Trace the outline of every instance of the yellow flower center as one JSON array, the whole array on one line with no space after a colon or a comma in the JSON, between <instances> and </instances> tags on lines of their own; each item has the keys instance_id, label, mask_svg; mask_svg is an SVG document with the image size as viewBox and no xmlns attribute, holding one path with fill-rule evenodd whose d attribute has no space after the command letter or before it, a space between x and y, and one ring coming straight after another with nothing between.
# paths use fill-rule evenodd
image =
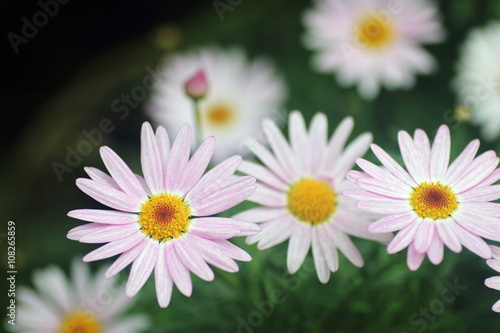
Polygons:
<instances>
[{"instance_id":1,"label":"yellow flower center","mask_svg":"<svg viewBox=\"0 0 500 333\"><path fill-rule=\"evenodd\" d=\"M309 223L313 225L320 224L328 220L336 209L336 196L333 190L327 183L312 179L306 178L298 181L290 187L290 189L287 195L288 209L298 220Z\"/></svg>"},{"instance_id":2,"label":"yellow flower center","mask_svg":"<svg viewBox=\"0 0 500 333\"><path fill-rule=\"evenodd\" d=\"M76 312L66 316L63 320L61 327L59 329L58 333L99 333L103 332L102 328L99 322L95 317L88 313L82 312Z\"/></svg>"},{"instance_id":3,"label":"yellow flower center","mask_svg":"<svg viewBox=\"0 0 500 333\"><path fill-rule=\"evenodd\" d=\"M222 125L227 125L227 123L231 121L233 117L233 113L230 108L222 105L218 105L208 109L207 115L207 119L211 125L221 126Z\"/></svg>"},{"instance_id":4,"label":"yellow flower center","mask_svg":"<svg viewBox=\"0 0 500 333\"><path fill-rule=\"evenodd\" d=\"M447 218L449 216L458 208L458 204L456 196L450 186L441 184L438 180L438 182L423 182L419 184L419 186L414 188L410 200L410 204L418 215L424 218L429 218L434 220Z\"/></svg>"},{"instance_id":5,"label":"yellow flower center","mask_svg":"<svg viewBox=\"0 0 500 333\"><path fill-rule=\"evenodd\" d=\"M188 230L190 222L189 218L192 213L188 204L180 196L169 194L155 194L142 204L139 216L139 222L142 232L151 237L161 241L165 241L179 237Z\"/></svg>"},{"instance_id":6,"label":"yellow flower center","mask_svg":"<svg viewBox=\"0 0 500 333\"><path fill-rule=\"evenodd\" d=\"M360 22L356 27L356 40L360 42L365 46L372 49L378 49L388 45L392 42L395 38L396 33L394 25L389 22L383 21L379 18L375 18L372 16L366 16L358 22Z\"/></svg>"}]
</instances>

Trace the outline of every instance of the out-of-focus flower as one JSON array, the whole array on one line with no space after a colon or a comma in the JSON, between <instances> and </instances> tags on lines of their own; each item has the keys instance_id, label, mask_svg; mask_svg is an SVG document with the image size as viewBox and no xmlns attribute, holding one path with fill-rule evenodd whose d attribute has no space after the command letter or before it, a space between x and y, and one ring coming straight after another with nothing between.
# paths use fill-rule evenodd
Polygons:
<instances>
[{"instance_id":1,"label":"out-of-focus flower","mask_svg":"<svg viewBox=\"0 0 500 333\"><path fill-rule=\"evenodd\" d=\"M99 260L121 254L106 272L107 277L113 276L133 262L126 288L126 294L131 297L139 291L154 270L157 296L160 306L165 308L169 304L174 282L183 294L189 297L193 291L189 271L209 282L214 279L214 274L207 263L230 272L238 272L238 266L232 259L250 261L251 257L245 252L228 241L232 237L253 235L261 230L255 224L222 217L208 217L232 207L248 198L255 190L254 177L232 177L241 161L240 155L231 157L216 166L204 175L205 170L211 158L215 144L215 137L205 139L190 159L191 129L187 123L181 128L171 148L166 130L160 126L155 134L149 123L143 123L141 137L141 161L144 178L134 174L121 158L108 147L102 147L100 151L103 161L111 176L97 169L85 168L91 179L81 178L76 181L78 187L91 197L114 210L83 209L70 211L68 216L92 223L76 227L68 233L68 238L85 243L108 243L84 256L86 262Z\"/></svg>"},{"instance_id":2,"label":"out-of-focus flower","mask_svg":"<svg viewBox=\"0 0 500 333\"><path fill-rule=\"evenodd\" d=\"M479 147L479 140L473 140L449 166L450 150L450 134L447 125L442 125L437 132L432 148L428 138L424 131L416 129L413 139L406 131L400 131L398 136L400 149L407 171L403 168L375 143L371 147L373 152L385 167L381 168L363 159L358 159L357 163L366 173L350 171L347 176L365 190L352 190L346 191L342 194L359 201L356 206L370 212L388 215L370 225L370 232L390 232L399 231L387 248L388 253L392 254L408 247L407 263L410 270L417 270L426 255L435 266L443 260L443 244L458 254L463 246L485 259L491 258L491 250L482 237L496 241L500 241L500 204L491 202L500 198L500 185L493 185L500 177L500 169L496 169L499 159L494 151L488 151L474 158Z\"/></svg>"},{"instance_id":3,"label":"out-of-focus flower","mask_svg":"<svg viewBox=\"0 0 500 333\"><path fill-rule=\"evenodd\" d=\"M82 332L89 333L137 333L146 330L150 325L148 318L139 314L121 318L120 316L131 304L131 299L126 296L122 287L116 279L106 279L102 271L95 278L90 275L88 266L76 260L72 267L72 279L68 280L61 269L54 266L35 272L33 281L37 291L22 287L18 294L18 307L16 325L7 325L8 328L15 332L49 333L47 332L68 333Z\"/></svg>"},{"instance_id":4,"label":"out-of-focus flower","mask_svg":"<svg viewBox=\"0 0 500 333\"><path fill-rule=\"evenodd\" d=\"M208 86L207 80L205 74L203 70L199 70L198 72L185 83L185 91L189 98L196 100L202 99L207 94Z\"/></svg>"},{"instance_id":5,"label":"out-of-focus flower","mask_svg":"<svg viewBox=\"0 0 500 333\"><path fill-rule=\"evenodd\" d=\"M500 247L496 246L490 246L492 252L492 256L494 258L492 259L487 260L487 264L493 269L500 273ZM484 284L488 287L493 289L500 290L500 276L494 276L496 277L491 277L486 279ZM496 312L500 312L500 300L499 300L492 306L492 310Z\"/></svg>"},{"instance_id":6,"label":"out-of-focus flower","mask_svg":"<svg viewBox=\"0 0 500 333\"><path fill-rule=\"evenodd\" d=\"M471 122L481 126L483 137L488 140L493 140L499 137L500 133L500 23L494 22L485 27L471 31L461 49L461 54L457 66L457 75L453 83L458 94L459 102L471 110Z\"/></svg>"},{"instance_id":7,"label":"out-of-focus flower","mask_svg":"<svg viewBox=\"0 0 500 333\"><path fill-rule=\"evenodd\" d=\"M266 249L289 239L287 262L289 272L293 274L299 269L311 246L318 278L323 283L327 283L330 277L330 273L338 270L338 249L354 264L360 268L363 264L363 259L348 235L384 242L388 242L393 235L387 234L371 234L368 230L368 226L373 220L370 216L354 206L354 201L343 196L341 192L346 189L353 188L353 184L345 179L346 172L351 169L356 159L365 153L372 139L370 132L361 135L344 149L345 144L353 126L353 118L345 118L339 125L329 141L327 139L327 120L324 114L319 113L314 116L308 133L303 118L299 112L291 112L289 126L290 146L274 122L268 119L263 122L264 133L272 149L273 153L255 140L249 139L246 144L265 166L246 161L241 164L240 170L257 178L257 190L248 200L263 205L238 214L234 218L261 223L262 230L258 235L247 237L247 243L258 243L258 249Z\"/></svg>"},{"instance_id":8,"label":"out-of-focus flower","mask_svg":"<svg viewBox=\"0 0 500 333\"><path fill-rule=\"evenodd\" d=\"M284 101L286 91L283 81L276 75L275 70L271 64L263 59L250 62L242 51L236 48L225 50L214 48L206 48L198 51L181 54L175 54L168 57L163 66L164 80L160 83L147 108L148 113L156 123L166 126L168 131L176 131L183 123L189 123L202 138L211 135L216 137L218 141L218 149L214 154L214 162L218 162L235 153L241 154L246 152L241 145L244 138L258 135L260 120L266 116L276 118L280 117L280 109ZM201 68L204 72L209 85L208 93L199 103L199 111L200 129L198 126L193 102L186 94L184 85Z\"/></svg>"},{"instance_id":9,"label":"out-of-focus flower","mask_svg":"<svg viewBox=\"0 0 500 333\"><path fill-rule=\"evenodd\" d=\"M339 84L343 86L357 85L359 93L363 98L370 99L377 95L381 86L391 89L413 87L415 74L429 74L435 66L435 61L420 45L424 43L435 43L443 40L444 35L437 9L432 2L424 0L397 2L381 0L316 0L315 7L304 14L304 21L307 31L304 40L307 47L319 53L314 57L313 65L319 71L336 73Z\"/></svg>"}]
</instances>

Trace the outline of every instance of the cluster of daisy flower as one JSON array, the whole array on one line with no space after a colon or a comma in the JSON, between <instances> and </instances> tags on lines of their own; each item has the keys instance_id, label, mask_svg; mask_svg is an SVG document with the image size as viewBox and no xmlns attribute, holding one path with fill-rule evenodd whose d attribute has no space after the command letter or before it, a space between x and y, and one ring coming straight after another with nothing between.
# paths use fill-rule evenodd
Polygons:
<instances>
[{"instance_id":1,"label":"cluster of daisy flower","mask_svg":"<svg viewBox=\"0 0 500 333\"><path fill-rule=\"evenodd\" d=\"M147 106L147 112L159 126L155 129L147 121L142 125L140 160L143 174L135 174L111 148L101 146L100 153L107 172L91 167L84 168L89 177L77 179L76 184L83 192L110 209L77 209L67 213L70 217L87 222L69 231L67 238L84 243L105 244L82 257L85 263L119 256L116 260L93 280L85 264L74 263L71 283L57 267L35 274L35 283L42 297L27 288L21 292L21 317L32 318L16 328L33 332L137 332L150 326L143 315L120 320L115 317L129 306L130 300L153 274L158 304L164 308L169 306L174 284L184 296L191 296L193 289L190 272L207 282L216 278L209 264L227 272L238 272L236 261L252 261L249 254L229 241L232 237L247 237L245 241L263 251L288 240L287 267L290 274L297 273L311 248L318 280L327 284L331 274L339 269L339 251L356 267L363 267L363 258L350 237L355 237L387 244L387 253L394 254L407 248L407 264L410 270L418 270L426 256L435 265L442 263L445 246L457 254L465 247L486 261L490 267L500 272L500 248L484 241L500 242L500 197L500 178L499 159L493 150L477 155L480 140L472 140L454 161L450 163L451 142L449 128L442 124L432 142L424 131L417 128L412 136L401 130L397 137L404 167L373 141L371 133L363 133L347 144L354 125L352 117L343 118L329 138L327 115L315 113L308 128L301 113L295 110L288 115L288 141L276 121L285 122L280 111L287 93L285 86L270 62L264 59L249 61L241 49L224 50L212 47L169 56L164 64L164 80ZM420 44L441 42L445 36L436 7L428 1L417 0L390 7L382 0L354 1L317 0L314 8L305 13L304 22L308 30L304 40L308 47L317 51L313 64L320 72L335 72L340 85L357 85L361 97L374 99L382 86L392 89L413 87L416 74L429 74L436 66L434 59ZM499 75L500 26L495 24L482 31L474 31L466 44L455 84L465 106L474 111L473 121L484 126L484 135L491 139L500 133L500 117L494 115L500 102L500 88L472 102L466 93L486 75ZM85 297L107 290L110 280L130 264L128 281L113 292L112 303L102 310L85 308ZM255 207L228 217L217 216L246 200L255 203ZM500 290L500 276L485 280L488 287ZM370 148L380 163L373 163L362 158ZM492 307L500 313L500 301ZM171 143L169 134L177 134Z\"/></svg>"}]
</instances>

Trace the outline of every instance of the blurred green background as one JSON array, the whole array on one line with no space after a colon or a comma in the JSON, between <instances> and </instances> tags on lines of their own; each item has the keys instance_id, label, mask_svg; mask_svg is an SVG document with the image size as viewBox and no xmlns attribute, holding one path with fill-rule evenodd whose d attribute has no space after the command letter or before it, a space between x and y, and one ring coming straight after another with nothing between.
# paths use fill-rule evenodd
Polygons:
<instances>
[{"instance_id":1,"label":"blurred green background","mask_svg":"<svg viewBox=\"0 0 500 333\"><path fill-rule=\"evenodd\" d=\"M17 285L31 285L31 271L55 263L67 271L72 258L82 256L98 246L69 241L65 236L68 230L80 223L65 216L73 208L103 208L76 188L74 179L85 176L83 166L104 167L96 147L69 173L64 173L60 182L51 165L55 161L64 163L68 146L74 149L85 137L82 131L97 128L102 118L110 118L116 128L104 136L101 144L111 146L136 172L140 172L139 157L140 124L147 119L141 103L123 120L110 110L112 102L142 82L148 66L154 69L166 54L212 44L224 46L240 45L252 58L262 55L272 58L290 90L285 109L300 109L308 121L316 111L324 111L329 117L330 132L344 116L352 115L356 123L353 136L365 131L373 132L375 142L395 156L399 156L396 131L421 128L432 134L442 122L450 126L453 144L451 157L456 157L469 141L479 136L478 128L455 118L454 111L457 106L450 84L460 45L470 29L500 18L500 2L492 0L438 1L448 36L444 43L427 48L439 62L439 69L434 75L418 78L416 86L408 91L383 91L373 102L359 99L355 89L338 87L332 75L317 74L309 66L312 53L302 47L301 40L304 30L301 20L303 11L312 6L310 1L242 1L220 19L211 1L192 1L168 13L169 4L152 1L136 4L131 9L121 2L106 7L116 6L117 13L127 13L127 17L110 16L108 25L98 6L78 14L80 4L72 2L57 15L81 15L89 25L73 31L75 38L85 39L87 28L96 34L94 23L105 34L108 28L119 36L110 46L100 37L101 45L90 51L69 38L53 45L48 35L58 29L65 30L64 19L57 17L28 44L21 46L20 55L12 55L12 62L3 64L15 74L16 68L26 75L16 77L2 102L4 111L13 114L1 123L8 136L1 164L2 234L6 233L8 219L17 222ZM484 287L484 279L495 274L482 260L466 250L457 255L446 249L443 263L436 267L426 260L418 271L410 272L406 265L406 251L389 257L383 245L355 239L365 261L365 267L358 269L341 256L340 268L325 286L318 281L310 255L298 273L292 276L286 273L286 243L265 251L244 244L243 239L235 239L255 259L249 263L240 263L240 273L232 274L216 270L216 280L208 284L193 276L194 292L190 299L175 290L171 304L167 309L160 309L156 302L152 278L139 294L132 311L149 313L155 324L149 332L386 332L500 332L500 317L489 308L500 297L500 293ZM45 61L32 52L47 48L66 56L82 52L87 57L78 65L46 60L51 66L34 72L43 75L30 81L29 71L34 64L42 67ZM447 283L455 281L467 287L452 301L438 304ZM36 6L30 3L26 10L15 7L15 14L1 13L11 19L9 29L19 30L21 16L34 12ZM500 152L500 142L482 142L480 152L490 149ZM6 245L2 240L2 269L6 271ZM421 313L433 305L439 314L426 316ZM37 96L36 103L22 103L22 99L29 100L32 92ZM245 203L224 214L228 216L250 204ZM134 32L134 14L143 25ZM134 13L135 7L150 6L145 10ZM7 54L13 51L4 39ZM50 84L51 89L44 88L44 79ZM105 263L99 262L91 265L96 268ZM369 160L376 161L370 153L366 155ZM52 71L58 79L51 81ZM154 16L148 24L148 15Z\"/></svg>"}]
</instances>

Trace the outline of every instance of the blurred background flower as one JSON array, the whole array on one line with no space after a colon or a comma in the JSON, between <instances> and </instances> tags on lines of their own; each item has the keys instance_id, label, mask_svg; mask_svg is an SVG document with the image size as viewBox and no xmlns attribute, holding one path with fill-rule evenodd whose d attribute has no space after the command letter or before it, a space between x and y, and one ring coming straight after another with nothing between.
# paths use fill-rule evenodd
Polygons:
<instances>
[{"instance_id":1,"label":"blurred background flower","mask_svg":"<svg viewBox=\"0 0 500 333\"><path fill-rule=\"evenodd\" d=\"M481 136L478 126L468 123L469 110L463 107L451 85L461 46L471 30L500 19L500 2L492 0L434 1L432 6L438 9L447 37L440 43L424 45L439 66L433 74L419 76L410 90L380 90L376 98L368 101L360 97L355 87L339 86L330 76L311 70L310 59L320 52L304 48L302 37L308 30L302 21L303 14L317 5L310 1L219 0L157 1L148 0L131 2L42 0L38 1L5 1L0 4L0 14L5 32L2 42L4 85L0 101L3 114L1 124L5 142L0 167L0 196L2 219L16 221L16 244L17 286L29 285L33 271L53 263L69 272L71 257L80 257L94 249L96 245L75 243L66 238L67 231L81 223L66 216L67 211L81 207L102 208L100 204L80 192L75 185L76 178L86 177L83 166L103 167L97 148L102 145L112 146L136 173L140 173L140 124L150 118L146 111L149 100L154 97L166 59L173 55L187 54L210 45L225 52L235 47L243 51L249 66L262 56L269 59L287 89L286 108L302 110L307 124L319 110L327 114L329 128L334 128L347 115L356 122L351 138L370 130L376 143L393 156L398 156L397 131L421 128L432 137L441 124L448 124L453 140L450 155L453 160L471 140ZM214 268L215 280L208 284L192 275L193 288L198 291L189 299L176 290L172 295L172 307L160 310L155 299L154 282L151 278L137 296L131 312L143 313L146 308L152 324L148 332L234 331L339 332L492 332L500 331L498 315L489 309L498 299L497 294L484 286L483 280L494 275L484 261L467 251L457 254L445 251L446 259L437 267L425 261L416 273L408 270L404 252L389 256L381 243L352 240L366 261L362 269L351 265L345 257L339 256L341 269L324 285L318 280L312 258L307 258L294 276L286 272L286 243L262 252L238 239L234 243L252 255L252 263L239 263L240 271L237 275ZM500 141L481 142L480 153L490 149L500 152ZM7 257L6 226L0 232L2 259ZM231 216L255 205L244 202L224 215ZM366 159L375 163L377 158L367 152ZM391 1L405 6L413 1ZM452 295L448 292L450 284L456 290ZM2 268L7 271L6 260L2 260ZM286 134L287 123L280 124ZM93 270L98 268L95 263L89 263ZM444 291L447 301L440 299Z\"/></svg>"},{"instance_id":2,"label":"blurred background flower","mask_svg":"<svg viewBox=\"0 0 500 333\"><path fill-rule=\"evenodd\" d=\"M75 259L72 266L71 279L67 279L64 273L60 268L53 265L44 269L36 271L33 275L33 281L36 291L25 287L19 288L18 299L18 312L16 325L6 325L7 329L16 332L46 333L50 332L67 333L83 332L87 333L134 333L145 332L151 325L146 315L139 315L127 316L123 314L132 304L132 300L125 295L123 282L118 279L107 279L104 275L105 269L101 269L95 277L91 276L89 266L83 263L79 259Z\"/></svg>"}]
</instances>

